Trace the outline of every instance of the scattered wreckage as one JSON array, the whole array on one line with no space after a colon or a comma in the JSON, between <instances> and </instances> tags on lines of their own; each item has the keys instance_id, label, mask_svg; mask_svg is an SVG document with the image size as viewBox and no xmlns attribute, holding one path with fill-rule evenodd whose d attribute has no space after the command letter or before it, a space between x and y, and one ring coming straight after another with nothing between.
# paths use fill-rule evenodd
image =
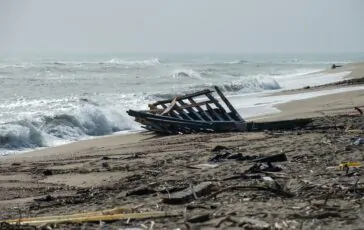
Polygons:
<instances>
[{"instance_id":1,"label":"scattered wreckage","mask_svg":"<svg viewBox=\"0 0 364 230\"><path fill-rule=\"evenodd\" d=\"M145 129L159 133L168 134L193 133L200 132L236 132L255 131L285 129L291 129L305 127L312 122L312 119L300 119L271 122L248 122L244 120L217 86L213 87L223 103L220 103L213 95L214 91L207 89L193 93L174 97L170 99L158 101L149 105L149 110L139 110L141 111L131 110L127 111L128 115L135 117L135 121L141 123Z\"/></svg>"}]
</instances>

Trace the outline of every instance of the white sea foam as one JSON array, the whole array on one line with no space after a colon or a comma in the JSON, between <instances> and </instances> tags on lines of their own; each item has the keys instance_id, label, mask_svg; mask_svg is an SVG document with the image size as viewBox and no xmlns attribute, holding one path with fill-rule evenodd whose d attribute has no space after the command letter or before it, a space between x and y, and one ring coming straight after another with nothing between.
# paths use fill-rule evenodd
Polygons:
<instances>
[{"instance_id":1,"label":"white sea foam","mask_svg":"<svg viewBox=\"0 0 364 230\"><path fill-rule=\"evenodd\" d=\"M61 143L65 143L82 139L94 136L102 136L125 130L131 130L140 129L138 125L122 111L111 107L99 106L87 103L80 104L78 108L70 110L66 112L52 115L52 116L31 117L17 121L0 124L0 149L13 149L18 150L31 148L55 146Z\"/></svg>"},{"instance_id":2,"label":"white sea foam","mask_svg":"<svg viewBox=\"0 0 364 230\"><path fill-rule=\"evenodd\" d=\"M198 79L203 79L199 73L191 69L176 69L178 70L174 70L171 74L172 78L177 79L191 78Z\"/></svg>"},{"instance_id":3,"label":"white sea foam","mask_svg":"<svg viewBox=\"0 0 364 230\"><path fill-rule=\"evenodd\" d=\"M299 75L295 77L280 78L279 81L282 88L287 89L294 89L301 88L307 86L316 86L330 83L339 81L350 74L352 72L348 71L342 71L344 72L334 73L315 73L309 74Z\"/></svg>"},{"instance_id":4,"label":"white sea foam","mask_svg":"<svg viewBox=\"0 0 364 230\"><path fill-rule=\"evenodd\" d=\"M140 60L130 60L114 58L112 59L102 63L109 64L114 64L132 66L154 66L160 64L160 60L157 58L148 59Z\"/></svg>"},{"instance_id":5,"label":"white sea foam","mask_svg":"<svg viewBox=\"0 0 364 230\"><path fill-rule=\"evenodd\" d=\"M364 86L359 86L355 87L346 87L334 89L326 90L322 90L314 92L302 93L288 95L272 96L268 94L255 95L255 97L247 97L246 95L242 95L229 97L230 102L235 106L238 111L244 118L249 118L269 114L275 113L279 113L281 111L274 107L274 106L278 104L286 103L292 101L308 99L326 95L352 91L359 90L364 90Z\"/></svg>"},{"instance_id":6,"label":"white sea foam","mask_svg":"<svg viewBox=\"0 0 364 230\"><path fill-rule=\"evenodd\" d=\"M273 90L280 89L281 87L279 83L273 78L269 76L251 76L253 77L248 77L242 78L238 80L234 80L228 83L222 84L221 87L223 91L232 92L240 92L249 93L258 92L266 90Z\"/></svg>"}]
</instances>

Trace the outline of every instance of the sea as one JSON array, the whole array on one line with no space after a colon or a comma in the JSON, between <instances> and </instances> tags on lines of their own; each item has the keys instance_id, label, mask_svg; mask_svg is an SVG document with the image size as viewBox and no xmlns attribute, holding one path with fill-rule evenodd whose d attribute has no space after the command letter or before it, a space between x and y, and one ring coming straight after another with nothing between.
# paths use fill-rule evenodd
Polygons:
<instances>
[{"instance_id":1,"label":"sea","mask_svg":"<svg viewBox=\"0 0 364 230\"><path fill-rule=\"evenodd\" d=\"M0 155L16 154L35 149L50 147L102 136L131 132L137 132L143 130L140 125L127 115L126 111L130 109L147 109L147 104L157 100L170 98L174 96L217 86L223 91L244 118L279 112L274 106L275 104L332 93L335 91L324 91L316 93L280 96L269 96L272 92L305 87L338 81L350 73L345 71L333 74L318 72L330 68L332 64L346 64L364 60L364 53L316 54L167 54L128 54L16 55L0 55Z\"/></svg>"}]
</instances>

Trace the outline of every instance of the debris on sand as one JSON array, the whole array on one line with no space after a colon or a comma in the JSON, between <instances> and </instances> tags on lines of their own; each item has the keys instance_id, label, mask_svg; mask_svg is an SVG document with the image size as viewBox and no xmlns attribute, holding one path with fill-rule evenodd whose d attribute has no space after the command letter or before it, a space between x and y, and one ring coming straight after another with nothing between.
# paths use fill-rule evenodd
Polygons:
<instances>
[{"instance_id":1,"label":"debris on sand","mask_svg":"<svg viewBox=\"0 0 364 230\"><path fill-rule=\"evenodd\" d=\"M199 198L198 197L206 195L212 192L213 184L210 182L203 182L195 186L190 185L192 186L181 191L170 194L169 195L169 196L163 199L163 203L170 204L182 204L187 203L193 200L197 200Z\"/></svg>"}]
</instances>

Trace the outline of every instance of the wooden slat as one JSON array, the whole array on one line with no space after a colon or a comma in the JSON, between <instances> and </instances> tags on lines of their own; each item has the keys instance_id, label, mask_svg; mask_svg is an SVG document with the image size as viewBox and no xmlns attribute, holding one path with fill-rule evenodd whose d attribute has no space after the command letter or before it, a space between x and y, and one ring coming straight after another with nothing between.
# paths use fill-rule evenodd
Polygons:
<instances>
[{"instance_id":1,"label":"wooden slat","mask_svg":"<svg viewBox=\"0 0 364 230\"><path fill-rule=\"evenodd\" d=\"M224 95L216 85L215 88L215 89L218 94L220 97L224 102L229 109L235 116L238 120L243 121L244 121L244 120L235 109Z\"/></svg>"},{"instance_id":2,"label":"wooden slat","mask_svg":"<svg viewBox=\"0 0 364 230\"><path fill-rule=\"evenodd\" d=\"M180 100L177 102L181 104L181 106L189 106L185 109L194 115L200 120L205 121L205 119L203 119L203 117L199 114L190 106L183 101L181 100ZM194 105L193 107L195 107Z\"/></svg>"},{"instance_id":3,"label":"wooden slat","mask_svg":"<svg viewBox=\"0 0 364 230\"><path fill-rule=\"evenodd\" d=\"M188 98L188 100L192 103L190 104L197 105L194 107L196 107L198 111L202 114L209 120L213 121L213 118L204 110L199 106L210 103L212 103L211 101L207 101L202 104L201 102L197 103L191 98Z\"/></svg>"},{"instance_id":4,"label":"wooden slat","mask_svg":"<svg viewBox=\"0 0 364 230\"><path fill-rule=\"evenodd\" d=\"M194 104L189 104L185 105L181 106L183 105L177 107L173 107L172 111L177 111L182 109L186 109L192 107L200 108L198 107L204 105L208 104L212 104L214 102L208 101L203 101L201 102L194 102ZM155 108L157 109L152 109L148 111L155 113L160 112L162 112L166 109L161 109Z\"/></svg>"},{"instance_id":5,"label":"wooden slat","mask_svg":"<svg viewBox=\"0 0 364 230\"><path fill-rule=\"evenodd\" d=\"M172 111L177 111L181 109L185 109L193 107L197 107L196 108L203 105L209 104L213 104L213 102L211 101L202 101L200 102L195 103L197 102L194 103L196 104L191 104L183 105L176 107L173 108ZM168 107L166 107L162 109L155 108L157 109L151 109L148 111L153 112L162 112Z\"/></svg>"},{"instance_id":6,"label":"wooden slat","mask_svg":"<svg viewBox=\"0 0 364 230\"><path fill-rule=\"evenodd\" d=\"M176 102L176 98L174 98L170 105L161 113L161 115L168 114L173 108L174 106L175 108Z\"/></svg>"},{"instance_id":7,"label":"wooden slat","mask_svg":"<svg viewBox=\"0 0 364 230\"><path fill-rule=\"evenodd\" d=\"M180 115L181 116L185 117L187 119L191 120L195 120L186 113L185 113L183 109L179 108L179 106L177 105L174 106L175 108L176 109L171 111L174 112Z\"/></svg>"},{"instance_id":8,"label":"wooden slat","mask_svg":"<svg viewBox=\"0 0 364 230\"><path fill-rule=\"evenodd\" d=\"M200 96L208 93L212 93L213 91L207 89L205 90L204 90L197 92L189 94L184 95L182 96L178 96L176 97L178 101L179 100L188 99L188 98ZM154 106L161 104L170 103L174 100L172 99L166 99L168 100L164 100L158 101L152 104L152 105L156 105Z\"/></svg>"},{"instance_id":9,"label":"wooden slat","mask_svg":"<svg viewBox=\"0 0 364 230\"><path fill-rule=\"evenodd\" d=\"M212 108L209 104L206 104L207 109L211 112L210 113L214 115L218 120L223 121L225 120L217 113Z\"/></svg>"},{"instance_id":10,"label":"wooden slat","mask_svg":"<svg viewBox=\"0 0 364 230\"><path fill-rule=\"evenodd\" d=\"M213 101L216 106L216 107L220 109L220 111L222 111L224 116L228 119L226 120L235 120L231 118L227 113L227 112L219 102L209 93L205 95L211 100L212 101Z\"/></svg>"},{"instance_id":11,"label":"wooden slat","mask_svg":"<svg viewBox=\"0 0 364 230\"><path fill-rule=\"evenodd\" d=\"M179 114L174 111L171 111L170 114L175 117L178 118L182 119L182 118ZM163 104L160 104L163 108L162 112L163 111L165 110L169 107L168 106L162 103Z\"/></svg>"}]
</instances>

